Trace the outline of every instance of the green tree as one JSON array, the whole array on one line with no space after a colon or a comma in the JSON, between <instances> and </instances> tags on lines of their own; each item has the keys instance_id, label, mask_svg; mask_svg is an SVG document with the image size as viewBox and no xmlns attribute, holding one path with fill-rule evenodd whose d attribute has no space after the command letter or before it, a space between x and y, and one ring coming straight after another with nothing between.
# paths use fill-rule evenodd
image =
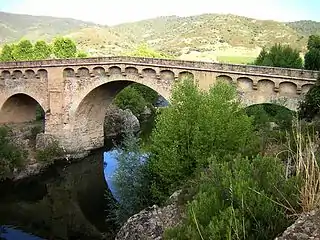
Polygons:
<instances>
[{"instance_id":1,"label":"green tree","mask_svg":"<svg viewBox=\"0 0 320 240\"><path fill-rule=\"evenodd\" d=\"M33 56L35 60L48 59L50 56L52 52L50 45L48 45L45 41L41 40L40 40L36 42L34 46L34 56Z\"/></svg>"},{"instance_id":2,"label":"green tree","mask_svg":"<svg viewBox=\"0 0 320 240\"><path fill-rule=\"evenodd\" d=\"M21 61L28 60L33 60L34 58L34 48L32 44L29 40L21 40L18 44L14 45L14 47L12 53L13 56L15 60L23 60Z\"/></svg>"},{"instance_id":3,"label":"green tree","mask_svg":"<svg viewBox=\"0 0 320 240\"><path fill-rule=\"evenodd\" d=\"M266 51L266 49L262 49L262 50L257 58L254 63L255 65L268 66L276 67L291 68L299 68L297 69L303 68L303 61L298 50L294 49L287 45L275 44L275 45L271 47L269 51Z\"/></svg>"},{"instance_id":4,"label":"green tree","mask_svg":"<svg viewBox=\"0 0 320 240\"><path fill-rule=\"evenodd\" d=\"M0 60L3 61L14 61L15 59L13 55L13 53L14 45L12 44L5 44L2 49L1 51Z\"/></svg>"},{"instance_id":5,"label":"green tree","mask_svg":"<svg viewBox=\"0 0 320 240\"><path fill-rule=\"evenodd\" d=\"M172 58L172 56L168 54L161 52L155 50L149 47L147 44L143 43L139 45L138 46L133 52L129 53L130 56L138 57L142 57L159 58Z\"/></svg>"},{"instance_id":6,"label":"green tree","mask_svg":"<svg viewBox=\"0 0 320 240\"><path fill-rule=\"evenodd\" d=\"M77 58L87 58L88 56L88 54L84 52L80 51L77 53Z\"/></svg>"},{"instance_id":7,"label":"green tree","mask_svg":"<svg viewBox=\"0 0 320 240\"><path fill-rule=\"evenodd\" d=\"M301 119L305 119L308 121L310 121L320 114L320 74L318 74L317 80L315 84L309 90L304 97L304 98L299 104L298 112Z\"/></svg>"},{"instance_id":8,"label":"green tree","mask_svg":"<svg viewBox=\"0 0 320 240\"><path fill-rule=\"evenodd\" d=\"M114 102L119 108L124 109L130 109L134 115L138 117L143 110L147 103L142 94L136 88L132 86L125 87L116 97L114 101Z\"/></svg>"},{"instance_id":9,"label":"green tree","mask_svg":"<svg viewBox=\"0 0 320 240\"><path fill-rule=\"evenodd\" d=\"M58 58L75 58L77 55L77 47L75 42L69 38L68 38L59 37L55 39L53 43L53 51L54 55Z\"/></svg>"},{"instance_id":10,"label":"green tree","mask_svg":"<svg viewBox=\"0 0 320 240\"><path fill-rule=\"evenodd\" d=\"M319 71L320 69L320 49L312 48L305 54L304 61L305 59L305 65L304 63L305 69L310 70L314 70Z\"/></svg>"},{"instance_id":11,"label":"green tree","mask_svg":"<svg viewBox=\"0 0 320 240\"><path fill-rule=\"evenodd\" d=\"M315 70L319 71L320 69L320 35L310 35L308 39L308 46L307 44L308 51L305 55L304 61L305 63L304 65L306 70Z\"/></svg>"},{"instance_id":12,"label":"green tree","mask_svg":"<svg viewBox=\"0 0 320 240\"><path fill-rule=\"evenodd\" d=\"M248 117L237 99L237 93L235 88L226 83L220 82L212 87L207 91L201 91L192 79L182 79L173 89L172 94L171 105L163 110L161 114L157 120L155 129L152 135L151 152L152 154L149 163L149 168L153 178L152 185L152 191L157 201L162 201L174 190L178 187L195 172L195 170L206 166L208 158L212 156L232 156L235 154L242 153L246 154L253 138L253 130L252 119Z\"/></svg>"},{"instance_id":13,"label":"green tree","mask_svg":"<svg viewBox=\"0 0 320 240\"><path fill-rule=\"evenodd\" d=\"M314 48L316 49L320 49L320 35L310 35L308 39L307 47L309 51L310 50Z\"/></svg>"},{"instance_id":14,"label":"green tree","mask_svg":"<svg viewBox=\"0 0 320 240\"><path fill-rule=\"evenodd\" d=\"M121 224L126 221L129 217L145 208L150 203L148 188L149 180L146 175L147 171L145 169L146 167L143 163L143 154L140 150L139 143L139 139L135 138L132 133L128 133L124 138L123 145L120 149L117 159L118 165L117 169L112 177L113 182L116 190L116 195L118 199L118 206L116 209L116 218L119 224Z\"/></svg>"}]
</instances>

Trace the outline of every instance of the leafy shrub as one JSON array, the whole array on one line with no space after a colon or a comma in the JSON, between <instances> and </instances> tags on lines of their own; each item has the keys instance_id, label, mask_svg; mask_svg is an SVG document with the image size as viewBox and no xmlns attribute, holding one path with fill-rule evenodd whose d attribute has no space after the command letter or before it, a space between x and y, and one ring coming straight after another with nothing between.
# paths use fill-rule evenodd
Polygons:
<instances>
[{"instance_id":1,"label":"leafy shrub","mask_svg":"<svg viewBox=\"0 0 320 240\"><path fill-rule=\"evenodd\" d=\"M213 160L208 169L202 173L198 183L198 192L194 198L187 206L187 214L181 225L169 230L165 234L165 239L231 239L273 239L280 233L290 225L293 219L288 218L288 213L295 213L295 209L299 209L299 179L294 177L286 180L285 167L278 159L258 156L251 160L247 158L239 157L230 162L220 161Z\"/></svg>"},{"instance_id":2,"label":"leafy shrub","mask_svg":"<svg viewBox=\"0 0 320 240\"><path fill-rule=\"evenodd\" d=\"M118 167L113 176L112 177L116 191L116 194L118 202L118 206L116 210L116 216L117 222L122 223L128 219L129 217L138 212L147 206L149 202L149 196L148 187L149 181L147 177L147 172L145 168L144 162L145 157L139 149L139 139L135 138L133 134L127 134L124 139L122 148L117 156Z\"/></svg>"},{"instance_id":3,"label":"leafy shrub","mask_svg":"<svg viewBox=\"0 0 320 240\"><path fill-rule=\"evenodd\" d=\"M8 133L10 129L6 127L0 127L0 180L6 178L11 177L15 168L19 169L23 167L24 165L25 158L27 157L27 153L24 151L20 149L11 142L8 137Z\"/></svg>"},{"instance_id":4,"label":"leafy shrub","mask_svg":"<svg viewBox=\"0 0 320 240\"><path fill-rule=\"evenodd\" d=\"M207 159L212 156L223 156L227 155L231 156L238 153L248 153L249 148L253 146L254 141L252 119L246 115L245 111L237 100L237 96L236 89L228 84L221 82L211 87L209 91L203 91L199 89L196 83L190 79L182 79L173 89L172 94L171 105L163 110L161 114L157 119L156 127L152 135L152 142L150 150L152 154L148 163L150 174L152 174L152 192L157 201L162 202L172 192L194 173L197 168L207 167Z\"/></svg>"},{"instance_id":5,"label":"leafy shrub","mask_svg":"<svg viewBox=\"0 0 320 240\"><path fill-rule=\"evenodd\" d=\"M60 147L58 142L56 141L51 141L53 142L46 147L46 148L39 150L36 151L36 160L40 162L47 163L52 163L56 158L61 157L63 153L63 149Z\"/></svg>"},{"instance_id":6,"label":"leafy shrub","mask_svg":"<svg viewBox=\"0 0 320 240\"><path fill-rule=\"evenodd\" d=\"M316 84L311 87L304 97L304 99L300 102L298 111L300 119L307 119L305 120L310 121L313 119L317 116L319 116L320 110L320 74L318 74Z\"/></svg>"},{"instance_id":7,"label":"leafy shrub","mask_svg":"<svg viewBox=\"0 0 320 240\"><path fill-rule=\"evenodd\" d=\"M39 125L36 125L32 127L31 130L31 134L30 138L33 140L36 140L36 136L43 131L43 126Z\"/></svg>"}]
</instances>

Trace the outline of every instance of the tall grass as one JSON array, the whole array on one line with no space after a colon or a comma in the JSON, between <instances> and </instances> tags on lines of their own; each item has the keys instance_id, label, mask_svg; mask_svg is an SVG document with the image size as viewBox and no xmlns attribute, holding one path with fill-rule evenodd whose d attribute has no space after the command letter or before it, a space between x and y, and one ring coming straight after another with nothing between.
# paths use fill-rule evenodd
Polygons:
<instances>
[{"instance_id":1,"label":"tall grass","mask_svg":"<svg viewBox=\"0 0 320 240\"><path fill-rule=\"evenodd\" d=\"M316 153L320 142L316 133L311 135L309 130L305 131L302 126L300 121L295 121L293 127L292 141L288 141L289 150L292 154L291 155L292 160L293 158L294 167L296 175L299 176L302 181L300 192L300 204L303 212L308 212L320 206L320 170Z\"/></svg>"}]
</instances>

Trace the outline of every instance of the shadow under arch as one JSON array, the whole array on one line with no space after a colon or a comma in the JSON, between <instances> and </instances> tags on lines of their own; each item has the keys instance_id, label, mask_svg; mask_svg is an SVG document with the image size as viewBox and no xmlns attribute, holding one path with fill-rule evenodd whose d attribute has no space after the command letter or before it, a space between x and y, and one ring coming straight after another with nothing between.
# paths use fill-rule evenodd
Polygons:
<instances>
[{"instance_id":1,"label":"shadow under arch","mask_svg":"<svg viewBox=\"0 0 320 240\"><path fill-rule=\"evenodd\" d=\"M104 122L106 113L108 108L113 101L115 97L120 91L134 83L137 84L141 84L153 90L162 96L161 89L156 89L156 85L152 86L148 84L140 83L136 81L122 80L114 80L97 86L90 91L83 97L78 106L74 108L75 110L73 118L73 132L76 136L80 136L83 141L79 142L77 148L88 150L103 147L104 139Z\"/></svg>"},{"instance_id":2,"label":"shadow under arch","mask_svg":"<svg viewBox=\"0 0 320 240\"><path fill-rule=\"evenodd\" d=\"M34 121L38 119L44 118L44 114L45 110L44 106L40 103L34 98L28 94L24 93L16 93L7 98L5 102L0 107L0 124L13 123L21 123L30 122Z\"/></svg>"},{"instance_id":3,"label":"shadow under arch","mask_svg":"<svg viewBox=\"0 0 320 240\"><path fill-rule=\"evenodd\" d=\"M265 124L270 123L272 122L276 124L282 129L290 129L292 125L292 121L296 113L296 112L283 105L275 103L261 103L257 104L253 104L244 108L248 116L250 116L254 118L254 125L257 127L261 126Z\"/></svg>"}]
</instances>

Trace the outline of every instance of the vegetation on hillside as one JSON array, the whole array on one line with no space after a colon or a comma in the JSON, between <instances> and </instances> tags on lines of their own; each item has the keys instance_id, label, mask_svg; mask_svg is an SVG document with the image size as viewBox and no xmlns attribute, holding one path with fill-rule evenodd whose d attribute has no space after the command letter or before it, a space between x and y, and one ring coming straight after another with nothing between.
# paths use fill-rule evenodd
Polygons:
<instances>
[{"instance_id":1,"label":"vegetation on hillside","mask_svg":"<svg viewBox=\"0 0 320 240\"><path fill-rule=\"evenodd\" d=\"M277 44L273 46L268 50L264 48L261 51L259 55L254 62L255 65L268 66L276 67L291 68L295 68L299 69L303 68L303 61L298 50L292 48L288 45L285 45Z\"/></svg>"},{"instance_id":2,"label":"vegetation on hillside","mask_svg":"<svg viewBox=\"0 0 320 240\"><path fill-rule=\"evenodd\" d=\"M52 45L47 43L42 40L37 41L34 45L30 41L25 39L21 40L17 43L9 44L4 45L0 54L0 61L14 61L35 60L39 60L53 58L67 58L86 57L87 55L83 52L79 52L77 49L76 43L72 40L68 38L58 37L53 41Z\"/></svg>"},{"instance_id":3,"label":"vegetation on hillside","mask_svg":"<svg viewBox=\"0 0 320 240\"><path fill-rule=\"evenodd\" d=\"M289 44L300 51L305 52L308 36L312 34L319 34L319 23L310 21L302 22L284 23L273 21L263 21L234 15L208 14L187 17L167 16L109 27L87 23L75 20L45 17L37 17L4 13L0 13L0 16L3 20L1 28L3 34L0 38L1 43L15 42L22 38L34 41L41 39L51 42L57 35L71 37L83 51L90 52L91 56L122 55L132 51L142 42L157 50L176 57L180 56L187 59L215 59L225 56L229 56L234 60L240 56L249 58L256 57L259 52L259 47L270 47L277 43ZM244 62L240 59L237 63Z\"/></svg>"}]
</instances>

